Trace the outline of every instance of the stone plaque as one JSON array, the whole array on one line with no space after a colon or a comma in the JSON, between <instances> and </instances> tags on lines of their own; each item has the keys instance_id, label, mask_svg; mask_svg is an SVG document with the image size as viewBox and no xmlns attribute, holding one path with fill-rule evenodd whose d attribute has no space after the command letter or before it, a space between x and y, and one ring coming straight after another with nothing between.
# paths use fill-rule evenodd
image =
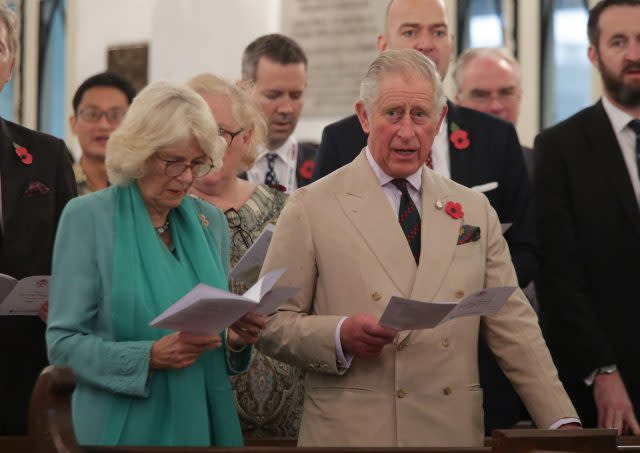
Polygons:
<instances>
[{"instance_id":1,"label":"stone plaque","mask_svg":"<svg viewBox=\"0 0 640 453\"><path fill-rule=\"evenodd\" d=\"M305 106L303 111L304 117L343 117L354 113L354 104L358 96L360 79L377 54L376 38L382 29L386 2L382 0L282 0L282 32L297 41L306 53L308 60L308 87L305 93Z\"/></svg>"},{"instance_id":2,"label":"stone plaque","mask_svg":"<svg viewBox=\"0 0 640 453\"><path fill-rule=\"evenodd\" d=\"M131 83L138 92L148 84L148 73L149 47L148 42L128 45L110 46L107 51L108 57L107 70L124 78Z\"/></svg>"}]
</instances>

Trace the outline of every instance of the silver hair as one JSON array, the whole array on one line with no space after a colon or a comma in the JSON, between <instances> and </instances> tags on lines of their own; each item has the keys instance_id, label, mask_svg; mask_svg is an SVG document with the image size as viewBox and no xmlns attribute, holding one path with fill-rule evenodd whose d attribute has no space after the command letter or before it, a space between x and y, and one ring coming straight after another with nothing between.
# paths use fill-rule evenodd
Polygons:
<instances>
[{"instance_id":1,"label":"silver hair","mask_svg":"<svg viewBox=\"0 0 640 453\"><path fill-rule=\"evenodd\" d=\"M114 184L123 185L140 178L145 174L147 160L163 147L186 144L191 138L195 138L203 152L211 158L216 167L220 167L227 143L219 136L217 124L208 106L202 97L190 88L162 81L149 84L135 97L120 126L110 137L107 143L106 163L109 180Z\"/></svg>"},{"instance_id":2,"label":"silver hair","mask_svg":"<svg viewBox=\"0 0 640 453\"><path fill-rule=\"evenodd\" d=\"M434 99L434 112L441 112L445 104L446 100L440 78L434 63L421 53L413 49L390 49L380 53L376 59L371 63L367 72L361 80L359 100L364 104L367 114L371 115L371 110L378 96L378 86L381 79L384 75L393 73L405 75L411 73L421 76L430 83L433 89Z\"/></svg>"},{"instance_id":3,"label":"silver hair","mask_svg":"<svg viewBox=\"0 0 640 453\"><path fill-rule=\"evenodd\" d=\"M464 70L470 62L478 58L487 57L499 62L500 61L506 61L514 71L516 75L518 86L521 82L521 72L519 63L507 49L503 48L490 48L484 47L482 48L470 48L465 50L457 59L453 73L453 77L456 88L456 92L460 92L462 89L462 81Z\"/></svg>"},{"instance_id":4,"label":"silver hair","mask_svg":"<svg viewBox=\"0 0 640 453\"><path fill-rule=\"evenodd\" d=\"M4 23L7 29L8 43L9 47L10 55L15 58L18 48L19 42L18 37L17 22L17 18L15 13L8 7L4 1L0 1L0 18Z\"/></svg>"}]
</instances>

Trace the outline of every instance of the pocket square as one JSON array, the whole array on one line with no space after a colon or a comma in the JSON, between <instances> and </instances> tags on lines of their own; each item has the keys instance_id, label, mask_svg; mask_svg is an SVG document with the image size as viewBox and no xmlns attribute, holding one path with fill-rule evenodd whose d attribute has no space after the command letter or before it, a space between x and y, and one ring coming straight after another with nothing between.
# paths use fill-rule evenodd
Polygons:
<instances>
[{"instance_id":1,"label":"pocket square","mask_svg":"<svg viewBox=\"0 0 640 453\"><path fill-rule=\"evenodd\" d=\"M470 242L478 241L481 236L481 232L480 227L469 225L464 225L460 227L457 245L461 245L466 244Z\"/></svg>"},{"instance_id":2,"label":"pocket square","mask_svg":"<svg viewBox=\"0 0 640 453\"><path fill-rule=\"evenodd\" d=\"M34 182L30 182L27 188L24 192L22 196L25 198L40 195L44 195L50 192L50 189L46 185L41 182L37 181L32 181Z\"/></svg>"}]
</instances>

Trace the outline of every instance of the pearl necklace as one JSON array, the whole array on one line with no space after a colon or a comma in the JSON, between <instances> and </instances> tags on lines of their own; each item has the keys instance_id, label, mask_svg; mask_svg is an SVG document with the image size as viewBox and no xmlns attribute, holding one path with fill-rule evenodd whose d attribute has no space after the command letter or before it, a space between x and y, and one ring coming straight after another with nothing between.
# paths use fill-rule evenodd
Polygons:
<instances>
[{"instance_id":1,"label":"pearl necklace","mask_svg":"<svg viewBox=\"0 0 640 453\"><path fill-rule=\"evenodd\" d=\"M168 219L162 226L158 227L154 227L154 228L158 235L161 235L170 230L170 224Z\"/></svg>"}]
</instances>

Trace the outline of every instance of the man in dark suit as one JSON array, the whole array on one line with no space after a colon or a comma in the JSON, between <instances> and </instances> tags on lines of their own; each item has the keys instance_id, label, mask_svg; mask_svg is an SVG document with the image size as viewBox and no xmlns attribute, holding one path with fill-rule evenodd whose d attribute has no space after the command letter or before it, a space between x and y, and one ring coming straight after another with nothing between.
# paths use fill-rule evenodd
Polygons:
<instances>
[{"instance_id":1,"label":"man in dark suit","mask_svg":"<svg viewBox=\"0 0 640 453\"><path fill-rule=\"evenodd\" d=\"M292 134L297 124L304 102L304 93L307 82L307 58L301 47L289 37L279 34L270 34L258 38L248 45L243 53L242 64L242 79L252 85L252 97L260 107L267 122L268 130L266 145L260 147L256 161L243 177L256 184L264 183L271 186L278 186L289 192L308 184L311 180L317 146L309 143L299 143Z\"/></svg>"},{"instance_id":2,"label":"man in dark suit","mask_svg":"<svg viewBox=\"0 0 640 453\"><path fill-rule=\"evenodd\" d=\"M517 61L505 48L471 48L464 51L457 59L453 74L456 90L455 100L457 105L494 115L516 125L518 121L522 96L521 74L520 67ZM533 182L533 152L531 148L522 146L522 151L530 182Z\"/></svg>"},{"instance_id":3,"label":"man in dark suit","mask_svg":"<svg viewBox=\"0 0 640 453\"><path fill-rule=\"evenodd\" d=\"M0 184L1 188L0 257L0 272L18 279L33 275L49 275L51 271L51 260L56 226L62 210L68 200L76 195L76 187L67 148L63 141L25 128L0 118ZM0 357L3 365L0 374L0 435L26 435L27 409L32 388L40 371L47 363L44 336L45 323L36 316L0 316ZM4 4L0 5L0 90L11 76L18 43L15 25L15 16Z\"/></svg>"},{"instance_id":4,"label":"man in dark suit","mask_svg":"<svg viewBox=\"0 0 640 453\"><path fill-rule=\"evenodd\" d=\"M560 375L585 426L615 428L620 432L640 433L637 420L640 415L640 343L637 338L640 309L637 281L640 274L640 99L640 0L606 0L596 5L590 12L588 24L589 58L602 77L604 95L600 101L540 134L534 142L536 161L535 183L538 225L542 250L541 272L537 287L544 325Z\"/></svg>"},{"instance_id":5,"label":"man in dark suit","mask_svg":"<svg viewBox=\"0 0 640 453\"><path fill-rule=\"evenodd\" d=\"M537 269L532 195L520 145L513 125L490 115L456 105L448 101L448 112L441 130L433 144L431 158L427 163L436 171L468 187L475 187L485 193L502 223L512 223L510 229L505 233L520 286L525 288L533 279ZM388 48L413 48L421 52L435 63L441 78L445 77L454 48L453 37L449 30L446 10L443 0L392 0L387 8L385 33L378 37L378 49L382 51ZM509 428L520 419L520 411L512 387L497 366L485 343L481 341L479 354L484 400L486 431L498 428ZM314 181L352 161L366 144L367 139L355 115L329 125L324 129L314 171ZM504 398L510 398L511 404L503 405Z\"/></svg>"}]
</instances>

